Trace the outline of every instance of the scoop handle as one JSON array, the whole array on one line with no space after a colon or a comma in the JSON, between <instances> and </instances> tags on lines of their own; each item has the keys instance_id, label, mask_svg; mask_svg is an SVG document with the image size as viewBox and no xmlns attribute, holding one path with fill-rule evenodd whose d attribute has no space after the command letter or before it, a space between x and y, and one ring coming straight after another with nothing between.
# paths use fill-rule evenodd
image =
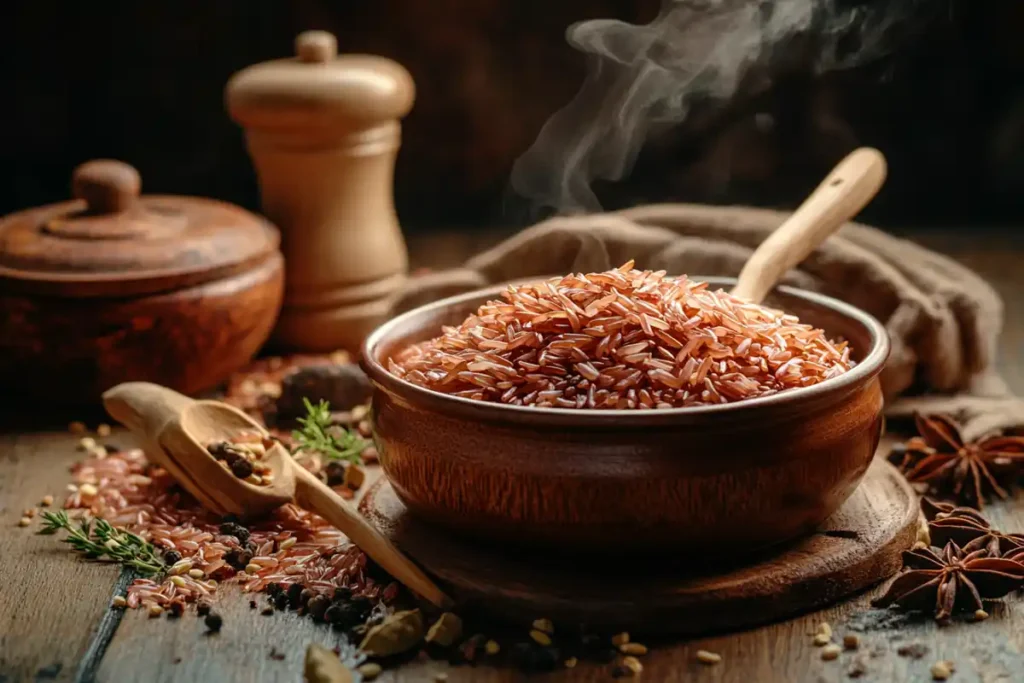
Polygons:
<instances>
[{"instance_id":1,"label":"scoop handle","mask_svg":"<svg viewBox=\"0 0 1024 683\"><path fill-rule=\"evenodd\" d=\"M303 467L294 465L296 483L295 494L296 502L301 506L317 513L344 533L370 557L403 584L437 607L447 608L452 605L451 599L418 567L397 549L354 509L332 490Z\"/></svg>"},{"instance_id":2,"label":"scoop handle","mask_svg":"<svg viewBox=\"0 0 1024 683\"><path fill-rule=\"evenodd\" d=\"M842 160L793 214L758 247L744 266L731 294L756 303L760 302L789 269L799 264L837 229L863 209L878 192L886 178L887 168L885 158L878 150L866 147L855 150Z\"/></svg>"}]
</instances>

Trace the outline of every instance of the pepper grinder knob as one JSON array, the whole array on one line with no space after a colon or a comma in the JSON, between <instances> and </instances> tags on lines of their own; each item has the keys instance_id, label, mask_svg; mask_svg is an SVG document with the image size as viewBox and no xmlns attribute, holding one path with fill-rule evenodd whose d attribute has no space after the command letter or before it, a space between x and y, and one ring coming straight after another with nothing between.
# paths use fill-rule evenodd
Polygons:
<instances>
[{"instance_id":1,"label":"pepper grinder knob","mask_svg":"<svg viewBox=\"0 0 1024 683\"><path fill-rule=\"evenodd\" d=\"M263 213L281 228L286 267L285 303L274 336L283 346L302 351L358 350L364 337L386 318L393 299L407 276L407 251L395 212L393 192L394 163L400 143L400 121L411 109L416 91L411 76L402 66L386 58L369 55L337 55L336 37L323 31L307 31L296 37L296 57L255 64L233 75L226 86L226 102L231 117L245 129L247 147L257 172Z\"/></svg>"},{"instance_id":2,"label":"pepper grinder knob","mask_svg":"<svg viewBox=\"0 0 1024 683\"><path fill-rule=\"evenodd\" d=\"M337 57L337 42L335 36L325 31L307 31L298 35L296 39L296 53L302 62L325 63Z\"/></svg>"}]
</instances>

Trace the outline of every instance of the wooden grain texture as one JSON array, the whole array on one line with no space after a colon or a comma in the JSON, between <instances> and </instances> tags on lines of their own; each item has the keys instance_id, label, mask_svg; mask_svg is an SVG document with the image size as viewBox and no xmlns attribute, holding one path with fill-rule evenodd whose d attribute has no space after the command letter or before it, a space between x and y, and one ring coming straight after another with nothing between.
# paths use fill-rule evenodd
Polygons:
<instances>
[{"instance_id":1,"label":"wooden grain texture","mask_svg":"<svg viewBox=\"0 0 1024 683\"><path fill-rule=\"evenodd\" d=\"M928 669L936 659L948 658L958 662L953 681L967 683L1012 683L1021 680L1024 667L1024 600L1018 594L993 607L991 619L978 624L956 623L942 628L925 619L894 629L862 632L859 653L843 653L837 662L824 662L810 640L817 623L827 620L841 636L882 586L841 604L810 615L743 632L680 642L658 643L644 659L643 681L714 683L844 683L850 681L928 683ZM57 662L63 665L55 680L72 680L111 593L118 572L112 568L76 561L52 539L35 537L14 526L23 502L62 488L68 477L64 466L73 459L73 440L66 433L37 431L22 436L0 435L0 547L0 572L0 682L53 680L35 673ZM125 681L299 681L302 653L309 642L333 643L333 631L290 616L263 617L248 610L248 598L225 591L217 606L226 616L224 633L216 641L201 635L195 616L186 616L179 625L128 614L100 664L97 680L114 683ZM987 278L1007 300L1005 330L1000 345L999 368L1017 393L1024 394L1024 309L1017 303L1024 289L1024 236L966 231L959 233L929 233L919 240L927 246L952 255ZM413 236L410 240L412 266L451 267L504 235L483 230L473 233L447 233L433 237ZM447 670L450 682L513 683L526 677L507 669L450 667L433 662L416 661L384 674L378 681L397 683L432 680L434 672ZM1024 492L1011 501L986 507L986 514L1006 531L1024 531ZM608 666L581 665L576 669L538 678L586 683L611 681ZM701 648L721 653L724 661L713 667L700 666L695 657ZM928 650L921 659L899 656L898 649L916 643ZM852 662L863 655L867 672L857 679L847 676ZM284 661L269 660L269 648L274 645L287 654ZM47 420L57 429L72 415Z\"/></svg>"},{"instance_id":2,"label":"wooden grain texture","mask_svg":"<svg viewBox=\"0 0 1024 683\"><path fill-rule=\"evenodd\" d=\"M375 525L430 572L451 585L460 606L526 624L540 614L564 624L585 623L604 632L630 631L650 634L697 635L746 627L787 617L841 599L894 574L901 567L901 553L914 543L918 524L917 497L897 471L885 462L876 461L852 496L809 537L751 558L724 564L698 554L647 562L609 562L610 552L600 561L582 562L578 559L538 555L459 540L414 518L385 479L379 482L365 494L360 508Z\"/></svg>"},{"instance_id":3,"label":"wooden grain texture","mask_svg":"<svg viewBox=\"0 0 1024 683\"><path fill-rule=\"evenodd\" d=\"M38 516L27 529L16 526L24 508L38 507L43 496L50 494L62 501L68 476L67 466L83 455L75 450L77 439L66 434L0 435L0 608L0 681L7 683L37 680L73 681L77 669L93 639L94 631L107 609L120 570L115 566L78 560L52 537L37 536Z\"/></svg>"},{"instance_id":4,"label":"wooden grain texture","mask_svg":"<svg viewBox=\"0 0 1024 683\"><path fill-rule=\"evenodd\" d=\"M256 596L258 609L249 608L250 596L227 590L215 604L214 611L223 616L224 624L219 634L209 636L202 620L191 610L176 621L165 616L152 620L141 610L126 614L97 672L96 681L103 683L142 681L155 683L236 682L250 681L292 683L300 682L306 646L315 642L330 648L346 645L345 636L288 611L265 617L259 613L267 605L265 596ZM275 651L284 654L284 659L278 660L270 655Z\"/></svg>"}]
</instances>

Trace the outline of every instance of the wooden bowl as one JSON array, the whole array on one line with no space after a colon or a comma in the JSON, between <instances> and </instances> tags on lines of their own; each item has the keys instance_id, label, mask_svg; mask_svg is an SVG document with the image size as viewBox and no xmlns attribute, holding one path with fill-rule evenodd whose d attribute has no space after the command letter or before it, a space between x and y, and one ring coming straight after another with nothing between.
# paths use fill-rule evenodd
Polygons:
<instances>
[{"instance_id":1,"label":"wooden bowl","mask_svg":"<svg viewBox=\"0 0 1024 683\"><path fill-rule=\"evenodd\" d=\"M870 464L883 429L883 400L878 375L890 351L885 328L870 315L830 297L780 286L766 302L850 342L858 364L847 373L814 386L726 405L649 411L530 408L457 398L416 386L387 372L386 359L409 344L438 335L442 325L456 325L486 300L500 298L501 286L446 299L405 313L378 328L364 343L362 363L374 386L371 419L382 466L402 501L420 518L456 532L501 543L529 545L568 552L702 552L718 556L743 554L798 537L819 525L851 495ZM703 277L714 287L730 288L735 280Z\"/></svg>"},{"instance_id":2,"label":"wooden bowl","mask_svg":"<svg viewBox=\"0 0 1024 683\"><path fill-rule=\"evenodd\" d=\"M226 203L203 198L140 194L141 179L135 169L117 161L99 160L80 165L71 179L76 199L12 214L0 220L0 382L10 394L53 403L98 403L103 391L124 381L151 381L191 395L214 387L246 364L269 337L282 302L285 269L276 228L260 217Z\"/></svg>"}]
</instances>

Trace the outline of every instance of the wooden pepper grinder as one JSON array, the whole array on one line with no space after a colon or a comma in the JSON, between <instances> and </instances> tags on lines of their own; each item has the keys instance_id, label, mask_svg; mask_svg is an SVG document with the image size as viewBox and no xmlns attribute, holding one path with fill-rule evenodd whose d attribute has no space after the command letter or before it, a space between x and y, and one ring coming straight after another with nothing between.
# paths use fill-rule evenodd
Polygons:
<instances>
[{"instance_id":1,"label":"wooden pepper grinder","mask_svg":"<svg viewBox=\"0 0 1024 683\"><path fill-rule=\"evenodd\" d=\"M393 198L394 163L400 143L400 120L411 108L415 96L412 78L402 66L386 58L367 55L337 55L336 37L324 31L306 31L296 38L296 57L255 64L233 75L225 88L229 115L246 129L247 146L257 171L264 214L281 229L286 268L285 302L273 338L284 346L303 351L357 350L364 337L386 317L392 298L406 280L407 251L396 216Z\"/></svg>"}]
</instances>

